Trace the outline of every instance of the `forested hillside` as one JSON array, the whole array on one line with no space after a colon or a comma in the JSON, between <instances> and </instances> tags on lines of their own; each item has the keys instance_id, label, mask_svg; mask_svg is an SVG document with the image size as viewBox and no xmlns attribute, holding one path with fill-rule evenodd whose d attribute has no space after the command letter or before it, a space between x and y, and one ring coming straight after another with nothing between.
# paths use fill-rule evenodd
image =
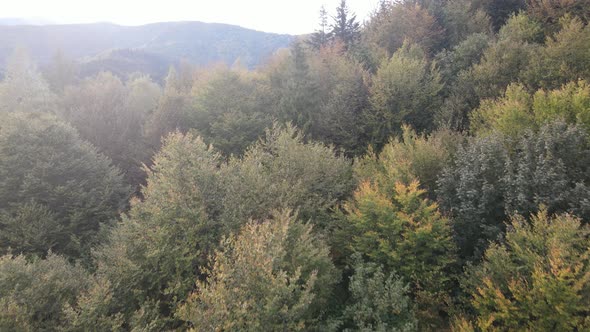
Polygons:
<instances>
[{"instance_id":1,"label":"forested hillside","mask_svg":"<svg viewBox=\"0 0 590 332\"><path fill-rule=\"evenodd\" d=\"M590 0L425 0L384 1L362 25L343 0L337 8L322 8L315 33L299 38L255 69L240 65L197 67L185 60L169 68L161 85L149 71L121 78L117 68L133 65L133 61L96 74L81 73L75 62L60 54L40 69L27 50L18 47L8 59L0 95L0 331L589 331L590 323ZM159 54L177 51L168 36L159 34ZM208 56L199 48L185 48L186 56ZM225 56L219 47L214 56Z\"/></svg>"},{"instance_id":2,"label":"forested hillside","mask_svg":"<svg viewBox=\"0 0 590 332\"><path fill-rule=\"evenodd\" d=\"M198 22L166 22L137 26L123 26L105 23L57 25L0 25L0 68L4 69L6 60L16 47L26 48L35 62L43 68L55 61L55 57L64 57L78 63L78 70L81 77L93 76L102 71L111 71L123 79L136 72L143 72L158 80L164 79L169 66L176 65L182 60L201 66L219 63L234 64L237 60L242 66L253 68L267 60L278 49L287 47L292 40L293 36L261 32L230 25Z\"/></svg>"}]
</instances>

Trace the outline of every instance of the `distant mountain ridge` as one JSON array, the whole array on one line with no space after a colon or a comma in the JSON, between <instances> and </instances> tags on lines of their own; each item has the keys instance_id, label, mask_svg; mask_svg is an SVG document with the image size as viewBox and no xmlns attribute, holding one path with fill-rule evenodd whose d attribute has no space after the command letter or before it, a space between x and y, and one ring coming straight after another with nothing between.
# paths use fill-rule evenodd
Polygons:
<instances>
[{"instance_id":1,"label":"distant mountain ridge","mask_svg":"<svg viewBox=\"0 0 590 332\"><path fill-rule=\"evenodd\" d=\"M123 26L107 23L55 25L0 25L0 69L4 67L7 58L16 47L26 47L31 55L41 66L47 63L56 52L60 51L68 57L81 61L83 65L88 67L81 70L90 72L114 66L121 71L127 70L116 66L137 62L134 69L157 72L161 72L161 68L153 68L149 66L160 66L167 67L183 58L196 65L205 65L217 62L232 64L239 59L240 63L251 68L261 63L278 49L289 46L295 36L262 32L231 25L190 21L188 22L170 22L156 23L139 26Z\"/></svg>"}]
</instances>

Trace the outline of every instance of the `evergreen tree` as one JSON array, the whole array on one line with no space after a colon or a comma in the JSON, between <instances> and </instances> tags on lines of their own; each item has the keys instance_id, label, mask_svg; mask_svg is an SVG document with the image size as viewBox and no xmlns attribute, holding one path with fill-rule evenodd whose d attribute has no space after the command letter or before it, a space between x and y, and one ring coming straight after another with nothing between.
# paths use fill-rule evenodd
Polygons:
<instances>
[{"instance_id":1,"label":"evergreen tree","mask_svg":"<svg viewBox=\"0 0 590 332\"><path fill-rule=\"evenodd\" d=\"M73 128L50 115L13 113L1 115L2 129L0 133L0 225L1 251L45 256L49 250L74 258L88 257L91 248L98 240L101 226L112 224L125 205L130 191L123 183L119 170L112 166L109 159L97 153L95 148L81 139Z\"/></svg>"},{"instance_id":2,"label":"evergreen tree","mask_svg":"<svg viewBox=\"0 0 590 332\"><path fill-rule=\"evenodd\" d=\"M336 16L333 17L333 22L331 26L331 35L336 39L344 43L346 49L349 49L355 45L360 36L360 24L356 20L356 15L350 13L346 0L341 0L338 7L336 9Z\"/></svg>"},{"instance_id":3,"label":"evergreen tree","mask_svg":"<svg viewBox=\"0 0 590 332\"><path fill-rule=\"evenodd\" d=\"M328 13L323 5L320 9L319 15L320 23L319 21L320 28L313 33L310 38L309 43L314 49L318 50L326 46L332 39L332 32L328 30L329 26L328 25Z\"/></svg>"},{"instance_id":4,"label":"evergreen tree","mask_svg":"<svg viewBox=\"0 0 590 332\"><path fill-rule=\"evenodd\" d=\"M220 155L208 147L201 139L190 134L173 133L167 137L161 150L154 158L152 169L148 173L147 187L142 188L143 201L134 200L128 215L111 232L108 243L96 250L97 270L100 284L111 286L108 292L96 292L86 295L93 302L103 302L107 310L97 310L93 305L80 308L78 324L88 325L84 318L93 318L93 311L100 315L97 320L121 319L127 326L160 330L183 327L182 322L173 317L173 313L184 298L190 293L200 266L205 266L208 257L216 247L220 234L224 227L210 218L218 213L223 198L217 169L220 163Z\"/></svg>"},{"instance_id":5,"label":"evergreen tree","mask_svg":"<svg viewBox=\"0 0 590 332\"><path fill-rule=\"evenodd\" d=\"M497 240L504 232L504 224L500 221L506 219L508 215L516 213L526 216L535 212L540 204L546 205L548 210L552 213L570 212L587 219L589 215L588 183L590 176L587 166L589 156L588 133L580 127L568 125L562 122L556 122L543 125L538 132L527 131L514 140L497 134L477 138L458 150L452 163L440 176L437 194L443 209L453 215L456 235L462 257L468 260L480 258L489 242Z\"/></svg>"}]
</instances>

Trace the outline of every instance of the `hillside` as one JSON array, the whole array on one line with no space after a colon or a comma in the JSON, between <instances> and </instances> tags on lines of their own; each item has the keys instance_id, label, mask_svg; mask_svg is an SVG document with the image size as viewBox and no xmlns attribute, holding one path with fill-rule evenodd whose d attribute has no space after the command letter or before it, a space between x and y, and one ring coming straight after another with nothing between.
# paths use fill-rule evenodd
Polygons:
<instances>
[{"instance_id":1,"label":"hillside","mask_svg":"<svg viewBox=\"0 0 590 332\"><path fill-rule=\"evenodd\" d=\"M234 63L238 59L245 65L251 68L262 62L277 49L289 46L293 36L261 32L230 25L198 22L169 22L151 24L140 26L122 26L106 23L32 26L34 25L0 25L0 32L0 68L4 67L6 59L16 47L22 46L28 49L33 59L42 66L47 63L57 51L62 51L68 57L82 61L83 65L88 64L89 69L82 68L82 72L93 72L97 69L105 69L117 72L128 69L126 65L115 69L112 64L138 62L143 64L150 63L157 63L157 68L145 67L137 68L147 72L159 72L161 65L165 67L181 59L185 59L196 65L204 65L216 62Z\"/></svg>"}]
</instances>

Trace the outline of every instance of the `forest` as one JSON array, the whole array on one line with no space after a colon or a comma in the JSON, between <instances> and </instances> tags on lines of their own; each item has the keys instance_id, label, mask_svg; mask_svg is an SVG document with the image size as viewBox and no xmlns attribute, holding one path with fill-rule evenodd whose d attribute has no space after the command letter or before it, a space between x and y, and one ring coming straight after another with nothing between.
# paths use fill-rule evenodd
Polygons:
<instances>
[{"instance_id":1,"label":"forest","mask_svg":"<svg viewBox=\"0 0 590 332\"><path fill-rule=\"evenodd\" d=\"M124 76L106 72L83 78L75 61L59 54L41 69L21 47L8 59L0 88L0 331L590 331L590 25L590 0L383 0L367 20L361 23L343 0L338 7L320 9L317 30L280 50L254 69L236 64L197 66L185 61L171 67L163 83L142 72Z\"/></svg>"}]
</instances>

